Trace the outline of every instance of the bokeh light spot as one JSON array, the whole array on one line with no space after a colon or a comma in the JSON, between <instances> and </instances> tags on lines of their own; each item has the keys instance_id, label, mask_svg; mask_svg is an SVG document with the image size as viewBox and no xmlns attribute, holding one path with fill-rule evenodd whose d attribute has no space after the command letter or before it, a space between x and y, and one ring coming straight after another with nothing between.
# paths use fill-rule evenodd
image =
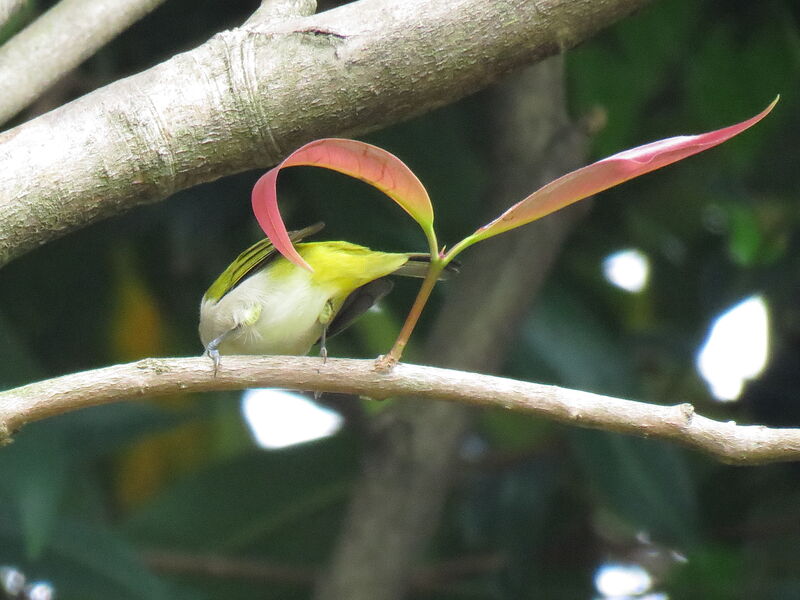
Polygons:
<instances>
[{"instance_id":1,"label":"bokeh light spot","mask_svg":"<svg viewBox=\"0 0 800 600\"><path fill-rule=\"evenodd\" d=\"M768 357L769 341L769 317L767 305L763 297L756 295L748 298L732 307L719 316L710 327L708 335L697 356L697 369L706 381L711 392L716 399L723 401L732 401L738 399L746 381L759 375L766 365Z\"/></svg>"},{"instance_id":2,"label":"bokeh light spot","mask_svg":"<svg viewBox=\"0 0 800 600\"><path fill-rule=\"evenodd\" d=\"M600 566L595 574L594 582L596 590L600 593L602 598L621 598L633 596L640 596L649 591L653 583L650 574L641 566L637 564L614 563L610 562Z\"/></svg>"},{"instance_id":3,"label":"bokeh light spot","mask_svg":"<svg viewBox=\"0 0 800 600\"><path fill-rule=\"evenodd\" d=\"M602 265L604 275L609 282L618 287L632 293L642 292L646 287L649 279L650 269L650 263L647 255L636 249L626 249L615 252L604 259Z\"/></svg>"},{"instance_id":4,"label":"bokeh light spot","mask_svg":"<svg viewBox=\"0 0 800 600\"><path fill-rule=\"evenodd\" d=\"M251 389L244 393L242 399L242 409L244 417L256 441L261 447L271 449L283 448L305 442L330 436L337 432L342 427L343 417L336 412L318 405L307 398L298 394L276 389Z\"/></svg>"}]
</instances>

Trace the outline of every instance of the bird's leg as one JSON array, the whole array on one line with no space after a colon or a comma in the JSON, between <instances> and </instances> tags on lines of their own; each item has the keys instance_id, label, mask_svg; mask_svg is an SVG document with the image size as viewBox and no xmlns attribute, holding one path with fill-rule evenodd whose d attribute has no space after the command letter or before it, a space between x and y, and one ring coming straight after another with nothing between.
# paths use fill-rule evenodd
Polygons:
<instances>
[{"instance_id":1,"label":"bird's leg","mask_svg":"<svg viewBox=\"0 0 800 600\"><path fill-rule=\"evenodd\" d=\"M216 377L219 365L220 365L220 356L218 348L221 343L230 331L221 335L209 342L205 349L205 355L212 359L214 367L214 376Z\"/></svg>"},{"instance_id":2,"label":"bird's leg","mask_svg":"<svg viewBox=\"0 0 800 600\"><path fill-rule=\"evenodd\" d=\"M320 340L320 355L323 360L323 364L326 364L328 354L326 344L327 326L324 326L322 332ZM319 400L323 394L323 392L319 390L315 390L313 396L315 401Z\"/></svg>"},{"instance_id":3,"label":"bird's leg","mask_svg":"<svg viewBox=\"0 0 800 600\"><path fill-rule=\"evenodd\" d=\"M219 350L218 348L227 336L241 329L242 325L241 324L225 332L216 338L210 341L206 347L204 354L208 356L212 359L214 366L214 376L216 377L221 361Z\"/></svg>"},{"instance_id":4,"label":"bird's leg","mask_svg":"<svg viewBox=\"0 0 800 600\"><path fill-rule=\"evenodd\" d=\"M322 332L320 340L320 355L323 360L323 364L326 364L328 355L326 344L327 330L327 326L324 326Z\"/></svg>"},{"instance_id":5,"label":"bird's leg","mask_svg":"<svg viewBox=\"0 0 800 600\"><path fill-rule=\"evenodd\" d=\"M320 338L320 350L319 352L324 364L328 363L327 362L328 353L326 343L328 326L336 315L336 311L332 300L330 298L323 308L318 320L323 326ZM314 399L317 400L322 396L322 392L317 389L314 393Z\"/></svg>"},{"instance_id":6,"label":"bird's leg","mask_svg":"<svg viewBox=\"0 0 800 600\"><path fill-rule=\"evenodd\" d=\"M230 329L208 343L205 350L205 354L211 358L214 364L214 375L216 376L220 363L220 354L218 349L220 345L225 339L229 335L239 332L245 327L249 327L256 323L260 317L262 308L261 304L252 304L244 314L243 320Z\"/></svg>"},{"instance_id":7,"label":"bird's leg","mask_svg":"<svg viewBox=\"0 0 800 600\"><path fill-rule=\"evenodd\" d=\"M332 299L328 299L320 314L318 320L323 326L323 327L320 339L320 355L323 359L323 364L327 363L327 358L328 354L326 344L327 331L328 327L336 315L336 311Z\"/></svg>"}]
</instances>

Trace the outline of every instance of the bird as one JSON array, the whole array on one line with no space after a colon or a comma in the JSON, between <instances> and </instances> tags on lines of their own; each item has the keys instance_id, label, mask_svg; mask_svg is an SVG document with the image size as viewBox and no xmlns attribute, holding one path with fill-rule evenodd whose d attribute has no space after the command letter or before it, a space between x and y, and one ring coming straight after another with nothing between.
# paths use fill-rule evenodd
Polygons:
<instances>
[{"instance_id":1,"label":"bird","mask_svg":"<svg viewBox=\"0 0 800 600\"><path fill-rule=\"evenodd\" d=\"M239 255L208 288L200 303L199 335L207 356L211 358L216 372L220 364L220 354L304 355L319 341L322 359L327 359L326 339L344 330L392 289L394 283L385 277L391 275L425 277L430 261L430 254L381 252L346 241L301 242L322 230L324 223L318 223L288 234L297 251L314 271L297 266L281 255L267 238L260 240ZM451 262L445 271L457 272L459 266Z\"/></svg>"}]
</instances>

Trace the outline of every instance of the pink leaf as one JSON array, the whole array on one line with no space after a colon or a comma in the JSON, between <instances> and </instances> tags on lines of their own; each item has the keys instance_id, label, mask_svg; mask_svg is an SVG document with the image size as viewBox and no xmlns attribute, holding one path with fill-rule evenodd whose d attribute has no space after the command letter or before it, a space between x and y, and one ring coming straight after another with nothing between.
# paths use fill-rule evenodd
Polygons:
<instances>
[{"instance_id":1,"label":"pink leaf","mask_svg":"<svg viewBox=\"0 0 800 600\"><path fill-rule=\"evenodd\" d=\"M433 210L427 192L418 179L405 164L392 154L375 146L354 140L327 138L310 142L292 153L285 160L262 176L254 186L251 199L254 213L260 225L280 253L299 266L312 270L293 248L278 208L276 186L278 172L284 167L301 165L324 167L352 176L372 185L390 197L427 231L432 230Z\"/></svg>"},{"instance_id":2,"label":"pink leaf","mask_svg":"<svg viewBox=\"0 0 800 600\"><path fill-rule=\"evenodd\" d=\"M654 142L621 152L567 174L547 184L520 202L510 208L495 220L480 228L468 238L470 244L531 222L576 202L631 179L673 163L722 143L752 126L762 119L773 109L779 98L779 96L759 114L743 122L718 130L698 135L674 137Z\"/></svg>"}]
</instances>

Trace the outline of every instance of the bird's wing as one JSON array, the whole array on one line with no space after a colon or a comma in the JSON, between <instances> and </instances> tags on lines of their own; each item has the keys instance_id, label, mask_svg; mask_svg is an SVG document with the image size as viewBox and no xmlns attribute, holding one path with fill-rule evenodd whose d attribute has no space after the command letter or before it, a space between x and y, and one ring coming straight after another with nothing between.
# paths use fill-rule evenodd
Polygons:
<instances>
[{"instance_id":1,"label":"bird's wing","mask_svg":"<svg viewBox=\"0 0 800 600\"><path fill-rule=\"evenodd\" d=\"M276 249L268 238L264 238L241 253L221 274L208 289L204 297L218 302L243 279L248 275L260 268L278 256ZM297 231L289 232L289 237L293 244L307 237L315 234L322 230L324 223L320 222Z\"/></svg>"},{"instance_id":2,"label":"bird's wing","mask_svg":"<svg viewBox=\"0 0 800 600\"><path fill-rule=\"evenodd\" d=\"M326 336L329 338L339 333L348 327L360 316L392 290L394 284L390 279L380 278L356 289L347 297L337 314L327 328Z\"/></svg>"}]
</instances>

